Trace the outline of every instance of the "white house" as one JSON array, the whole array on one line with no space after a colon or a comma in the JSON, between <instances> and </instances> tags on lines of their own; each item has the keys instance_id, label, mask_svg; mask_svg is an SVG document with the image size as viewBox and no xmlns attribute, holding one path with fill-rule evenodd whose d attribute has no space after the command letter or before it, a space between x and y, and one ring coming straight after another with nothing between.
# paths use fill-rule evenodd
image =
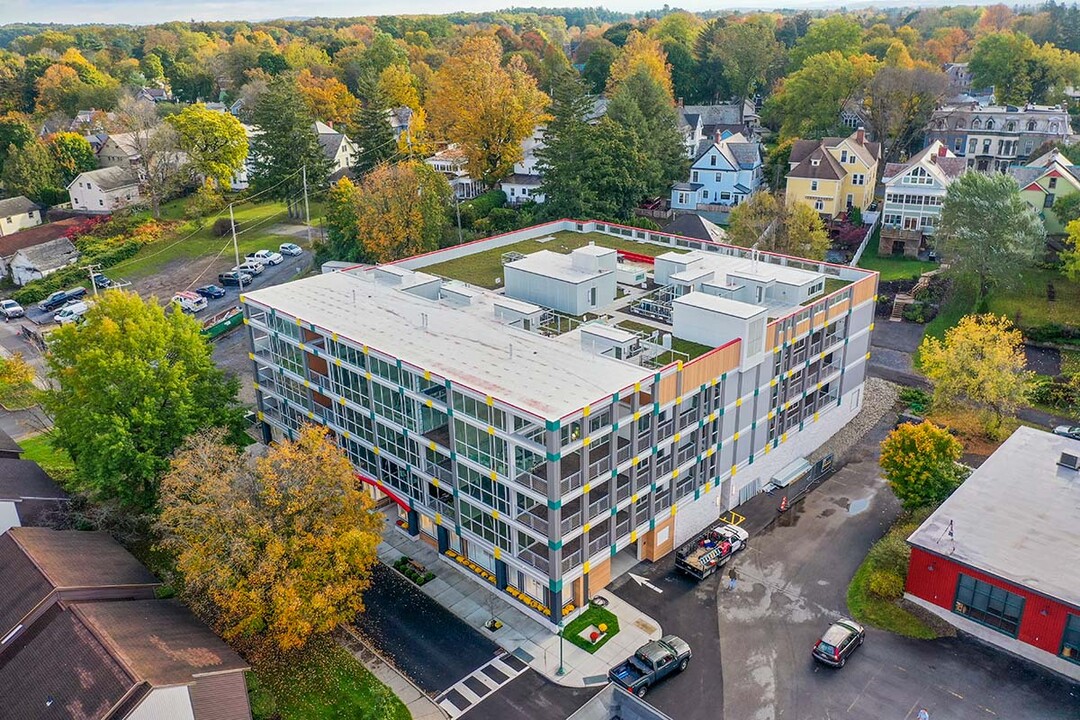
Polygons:
<instances>
[{"instance_id":1,"label":"white house","mask_svg":"<svg viewBox=\"0 0 1080 720\"><path fill-rule=\"evenodd\" d=\"M97 153L99 167L111 167L130 168L136 165L141 157L141 151L135 133L127 133L109 134Z\"/></svg>"},{"instance_id":2,"label":"white house","mask_svg":"<svg viewBox=\"0 0 1080 720\"><path fill-rule=\"evenodd\" d=\"M949 185L968 169L966 159L957 157L939 140L931 144L904 163L888 163L883 176L885 199L882 211L882 228L878 252L883 255L903 254L912 257L917 256L923 237L934 234L940 220L942 203Z\"/></svg>"},{"instance_id":3,"label":"white house","mask_svg":"<svg viewBox=\"0 0 1080 720\"><path fill-rule=\"evenodd\" d=\"M240 170L235 173L230 181L230 188L234 191L240 191L248 188L250 184L250 176L252 168L252 156L250 152L251 143L254 138L259 132L255 127L245 123L240 123L245 132L248 142L249 151Z\"/></svg>"},{"instance_id":4,"label":"white house","mask_svg":"<svg viewBox=\"0 0 1080 720\"><path fill-rule=\"evenodd\" d=\"M105 167L96 170L80 173L68 186L73 209L91 213L108 213L140 201L139 182L135 174L126 168L118 167Z\"/></svg>"},{"instance_id":5,"label":"white house","mask_svg":"<svg viewBox=\"0 0 1080 720\"><path fill-rule=\"evenodd\" d=\"M62 237L39 244L18 250L9 263L13 280L16 285L22 286L33 280L47 276L60 269L76 262L79 257L79 252L68 238Z\"/></svg>"},{"instance_id":6,"label":"white house","mask_svg":"<svg viewBox=\"0 0 1080 720\"><path fill-rule=\"evenodd\" d=\"M542 176L538 166L537 150L544 147L545 126L538 126L531 135L522 142L523 158L513 166L513 173L500 182L500 187L507 197L507 201L513 205L521 204L530 201L541 203L546 199L540 191Z\"/></svg>"},{"instance_id":7,"label":"white house","mask_svg":"<svg viewBox=\"0 0 1080 720\"><path fill-rule=\"evenodd\" d=\"M455 196L459 201L474 198L483 192L481 184L469 176L467 169L467 159L463 150L455 144L450 144L448 147L427 158L425 162L434 169L446 176L452 187Z\"/></svg>"},{"instance_id":8,"label":"white house","mask_svg":"<svg viewBox=\"0 0 1080 720\"><path fill-rule=\"evenodd\" d=\"M331 162L330 174L343 173L351 169L357 159L359 150L355 143L342 133L338 132L329 124L316 121L315 128L318 135L318 140L326 156Z\"/></svg>"},{"instance_id":9,"label":"white house","mask_svg":"<svg viewBox=\"0 0 1080 720\"><path fill-rule=\"evenodd\" d=\"M748 99L740 103L736 101L711 105L679 105L678 112L679 127L684 139L688 158L694 158L698 151L702 142L714 137L719 133L742 134L751 141L759 138L760 120L753 102Z\"/></svg>"},{"instance_id":10,"label":"white house","mask_svg":"<svg viewBox=\"0 0 1080 720\"><path fill-rule=\"evenodd\" d=\"M42 221L40 207L22 195L0 200L0 237L10 235L25 229L40 225Z\"/></svg>"},{"instance_id":11,"label":"white house","mask_svg":"<svg viewBox=\"0 0 1080 720\"><path fill-rule=\"evenodd\" d=\"M735 206L746 199L760 188L763 180L761 148L759 143L749 141L741 133L731 134L727 131L719 131L712 142L702 143L691 167L689 182L676 183L672 188L671 199L671 209L694 210L703 205Z\"/></svg>"}]
</instances>

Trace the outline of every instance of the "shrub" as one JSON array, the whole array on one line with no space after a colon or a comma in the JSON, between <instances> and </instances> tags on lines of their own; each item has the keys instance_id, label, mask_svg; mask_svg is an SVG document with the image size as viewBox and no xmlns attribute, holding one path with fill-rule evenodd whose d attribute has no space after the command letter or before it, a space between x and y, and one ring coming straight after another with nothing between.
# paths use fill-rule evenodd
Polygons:
<instances>
[{"instance_id":1,"label":"shrub","mask_svg":"<svg viewBox=\"0 0 1080 720\"><path fill-rule=\"evenodd\" d=\"M937 309L934 305L924 302L916 302L906 306L903 310L902 315L905 320L921 324L925 324L934 318L937 314Z\"/></svg>"},{"instance_id":2,"label":"shrub","mask_svg":"<svg viewBox=\"0 0 1080 720\"><path fill-rule=\"evenodd\" d=\"M932 396L928 393L922 390L915 388L902 388L899 393L899 399L903 403L912 411L918 414L923 415L931 410L932 404Z\"/></svg>"},{"instance_id":3,"label":"shrub","mask_svg":"<svg viewBox=\"0 0 1080 720\"><path fill-rule=\"evenodd\" d=\"M216 237L223 237L232 232L232 221L228 218L218 218L211 227L212 234Z\"/></svg>"},{"instance_id":4,"label":"shrub","mask_svg":"<svg viewBox=\"0 0 1080 720\"><path fill-rule=\"evenodd\" d=\"M906 576L909 559L909 548L903 536L897 533L890 532L871 547L868 556L877 570L898 575L902 578Z\"/></svg>"},{"instance_id":5,"label":"shrub","mask_svg":"<svg viewBox=\"0 0 1080 720\"><path fill-rule=\"evenodd\" d=\"M883 570L875 570L870 574L869 585L870 592L880 598L888 600L894 600L898 599L902 596L904 588L904 579L895 573Z\"/></svg>"}]
</instances>

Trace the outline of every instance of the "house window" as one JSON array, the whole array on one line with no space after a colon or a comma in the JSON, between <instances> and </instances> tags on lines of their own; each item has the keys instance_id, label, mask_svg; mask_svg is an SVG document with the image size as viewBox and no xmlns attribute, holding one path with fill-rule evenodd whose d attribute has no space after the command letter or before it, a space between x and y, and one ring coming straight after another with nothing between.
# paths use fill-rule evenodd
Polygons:
<instances>
[{"instance_id":1,"label":"house window","mask_svg":"<svg viewBox=\"0 0 1080 720\"><path fill-rule=\"evenodd\" d=\"M588 297L590 307L595 307L597 303L597 288L593 287L589 288Z\"/></svg>"},{"instance_id":2,"label":"house window","mask_svg":"<svg viewBox=\"0 0 1080 720\"><path fill-rule=\"evenodd\" d=\"M818 181L816 180L812 180L811 183L811 191L817 191L818 189Z\"/></svg>"},{"instance_id":3,"label":"house window","mask_svg":"<svg viewBox=\"0 0 1080 720\"><path fill-rule=\"evenodd\" d=\"M688 194L685 192L678 192L677 197L677 202L681 205L687 205L689 202Z\"/></svg>"},{"instance_id":4,"label":"house window","mask_svg":"<svg viewBox=\"0 0 1080 720\"><path fill-rule=\"evenodd\" d=\"M956 138L953 145L953 149L955 153L962 153L964 144L963 138Z\"/></svg>"},{"instance_id":5,"label":"house window","mask_svg":"<svg viewBox=\"0 0 1080 720\"><path fill-rule=\"evenodd\" d=\"M99 206L104 206L104 201L101 199L99 199Z\"/></svg>"},{"instance_id":6,"label":"house window","mask_svg":"<svg viewBox=\"0 0 1080 720\"><path fill-rule=\"evenodd\" d=\"M841 152L840 163L844 163L848 162L848 151L846 150L842 150Z\"/></svg>"},{"instance_id":7,"label":"house window","mask_svg":"<svg viewBox=\"0 0 1080 720\"><path fill-rule=\"evenodd\" d=\"M1043 206L1046 210L1052 208L1055 198L1055 194L1049 193L1044 196L1044 202Z\"/></svg>"},{"instance_id":8,"label":"house window","mask_svg":"<svg viewBox=\"0 0 1080 720\"><path fill-rule=\"evenodd\" d=\"M715 154L710 156L710 166L711 166L715 167L717 163L717 159Z\"/></svg>"},{"instance_id":9,"label":"house window","mask_svg":"<svg viewBox=\"0 0 1080 720\"><path fill-rule=\"evenodd\" d=\"M972 121L971 126L972 129L980 129L982 126L981 119L977 118Z\"/></svg>"},{"instance_id":10,"label":"house window","mask_svg":"<svg viewBox=\"0 0 1080 720\"><path fill-rule=\"evenodd\" d=\"M821 200L814 200L814 207L815 211L819 211L819 212L824 210L824 202Z\"/></svg>"},{"instance_id":11,"label":"house window","mask_svg":"<svg viewBox=\"0 0 1080 720\"><path fill-rule=\"evenodd\" d=\"M1080 663L1080 615L1076 615L1070 614L1067 621L1063 636L1062 647L1059 654L1063 657L1073 662Z\"/></svg>"},{"instance_id":12,"label":"house window","mask_svg":"<svg viewBox=\"0 0 1080 720\"><path fill-rule=\"evenodd\" d=\"M722 182L722 174L718 172L718 173L715 174L715 180L718 184Z\"/></svg>"},{"instance_id":13,"label":"house window","mask_svg":"<svg viewBox=\"0 0 1080 720\"><path fill-rule=\"evenodd\" d=\"M702 199L706 201L709 199L709 191L707 190L702 190Z\"/></svg>"},{"instance_id":14,"label":"house window","mask_svg":"<svg viewBox=\"0 0 1080 720\"><path fill-rule=\"evenodd\" d=\"M697 170L693 170L695 171L692 171L692 176L691 181L695 183L699 182L699 174Z\"/></svg>"},{"instance_id":15,"label":"house window","mask_svg":"<svg viewBox=\"0 0 1080 720\"><path fill-rule=\"evenodd\" d=\"M969 153L975 153L977 149L977 139L972 138L969 143Z\"/></svg>"},{"instance_id":16,"label":"house window","mask_svg":"<svg viewBox=\"0 0 1080 720\"><path fill-rule=\"evenodd\" d=\"M954 611L975 621L1016 638L1022 616L1025 599L1020 596L961 573L959 579Z\"/></svg>"},{"instance_id":17,"label":"house window","mask_svg":"<svg viewBox=\"0 0 1080 720\"><path fill-rule=\"evenodd\" d=\"M720 194L721 199L726 201L731 199L731 193L725 192L724 192Z\"/></svg>"},{"instance_id":18,"label":"house window","mask_svg":"<svg viewBox=\"0 0 1080 720\"><path fill-rule=\"evenodd\" d=\"M865 185L865 174L853 174L852 179L852 184L856 186L860 186Z\"/></svg>"},{"instance_id":19,"label":"house window","mask_svg":"<svg viewBox=\"0 0 1080 720\"><path fill-rule=\"evenodd\" d=\"M1013 121L1009 121L1006 126L1007 131L1011 131L1009 132L1015 131L1015 122Z\"/></svg>"},{"instance_id":20,"label":"house window","mask_svg":"<svg viewBox=\"0 0 1080 720\"><path fill-rule=\"evenodd\" d=\"M992 118L987 121L986 127L989 131L995 128L995 122Z\"/></svg>"},{"instance_id":21,"label":"house window","mask_svg":"<svg viewBox=\"0 0 1080 720\"><path fill-rule=\"evenodd\" d=\"M1055 177L1050 177L1048 185L1050 189L1055 189L1057 184L1057 178Z\"/></svg>"}]
</instances>

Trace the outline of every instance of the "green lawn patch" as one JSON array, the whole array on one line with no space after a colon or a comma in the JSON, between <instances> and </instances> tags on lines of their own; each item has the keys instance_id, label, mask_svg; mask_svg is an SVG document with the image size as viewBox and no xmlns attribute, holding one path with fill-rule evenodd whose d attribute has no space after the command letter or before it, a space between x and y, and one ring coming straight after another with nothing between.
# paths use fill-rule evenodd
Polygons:
<instances>
[{"instance_id":1,"label":"green lawn patch","mask_svg":"<svg viewBox=\"0 0 1080 720\"><path fill-rule=\"evenodd\" d=\"M301 651L289 654L271 662L256 664L248 677L249 696L254 720L334 720L341 718L360 720L410 720L410 715L404 704L343 648L328 638L313 641Z\"/></svg>"},{"instance_id":2,"label":"green lawn patch","mask_svg":"<svg viewBox=\"0 0 1080 720\"><path fill-rule=\"evenodd\" d=\"M1019 271L1014 287L1009 290L992 293L988 302L989 312L1006 316L1022 329L1053 323L1063 325L1080 325L1080 283L1072 282L1054 270L1038 268L1024 268ZM1055 300L1048 300L1048 284L1053 284Z\"/></svg>"},{"instance_id":3,"label":"green lawn patch","mask_svg":"<svg viewBox=\"0 0 1080 720\"><path fill-rule=\"evenodd\" d=\"M153 275L172 262L194 260L201 257L206 260L224 249L222 256L232 260L231 235L216 237L212 231L215 218L208 218L200 229L194 222L186 222L170 235L141 249L135 256L108 269L106 273L115 279L136 279ZM278 224L299 222L288 218L284 203L279 202L242 203L234 208L234 215L237 225L237 242L241 256L263 248L276 249L282 242L296 242L295 238L272 234L268 230ZM310 208L314 226L317 212L321 212L321 206ZM167 214L175 214L174 208L170 203ZM229 217L226 211L221 217Z\"/></svg>"},{"instance_id":4,"label":"green lawn patch","mask_svg":"<svg viewBox=\"0 0 1080 720\"><path fill-rule=\"evenodd\" d=\"M897 257L878 257L874 252L865 252L857 266L864 269L880 272L880 281L912 279L928 271L939 268L937 263L927 262L909 258Z\"/></svg>"},{"instance_id":5,"label":"green lawn patch","mask_svg":"<svg viewBox=\"0 0 1080 720\"><path fill-rule=\"evenodd\" d=\"M621 320L616 325L616 327L633 332L643 333L647 336L651 335L654 332L658 331L658 328L642 323L630 320Z\"/></svg>"},{"instance_id":6,"label":"green lawn patch","mask_svg":"<svg viewBox=\"0 0 1080 720\"><path fill-rule=\"evenodd\" d=\"M66 451L53 448L49 441L50 433L43 433L18 440L19 445L23 448L22 458L35 462L47 473L63 485L73 478L75 470L73 462Z\"/></svg>"},{"instance_id":7,"label":"green lawn patch","mask_svg":"<svg viewBox=\"0 0 1080 720\"><path fill-rule=\"evenodd\" d=\"M891 601L881 599L869 592L869 581L874 568L869 560L865 560L856 572L848 588L847 602L852 618L859 622L870 625L907 637L919 639L933 639L938 636L933 630L914 615Z\"/></svg>"},{"instance_id":8,"label":"green lawn patch","mask_svg":"<svg viewBox=\"0 0 1080 720\"><path fill-rule=\"evenodd\" d=\"M686 353L691 360L713 350L712 346L706 345L675 337L672 337L672 349L676 352Z\"/></svg>"},{"instance_id":9,"label":"green lawn patch","mask_svg":"<svg viewBox=\"0 0 1080 720\"><path fill-rule=\"evenodd\" d=\"M592 242L599 246L636 253L654 257L669 251L684 252L690 251L649 243L641 243L609 236L601 233L581 233L565 231L553 233L550 240L544 242L534 239L524 241L424 267L425 272L456 279L478 286L493 289L499 286L498 281L503 278L502 259L503 253L514 252L528 254L543 250L566 254L577 248L585 246Z\"/></svg>"},{"instance_id":10,"label":"green lawn patch","mask_svg":"<svg viewBox=\"0 0 1080 720\"><path fill-rule=\"evenodd\" d=\"M1061 375L1070 376L1080 374L1080 350L1063 350L1061 353Z\"/></svg>"},{"instance_id":11,"label":"green lawn patch","mask_svg":"<svg viewBox=\"0 0 1080 720\"><path fill-rule=\"evenodd\" d=\"M619 632L619 624L617 616L604 608L593 605L564 627L563 635L566 640L590 653L594 653ZM592 643L579 635L590 626L598 627L604 623L607 627L607 634L596 643Z\"/></svg>"}]
</instances>

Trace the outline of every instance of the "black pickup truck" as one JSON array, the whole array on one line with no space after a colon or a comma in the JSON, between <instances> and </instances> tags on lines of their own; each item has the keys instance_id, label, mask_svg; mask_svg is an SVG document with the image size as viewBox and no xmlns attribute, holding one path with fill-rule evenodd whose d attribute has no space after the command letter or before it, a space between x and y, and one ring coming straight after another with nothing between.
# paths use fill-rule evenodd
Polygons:
<instances>
[{"instance_id":1,"label":"black pickup truck","mask_svg":"<svg viewBox=\"0 0 1080 720\"><path fill-rule=\"evenodd\" d=\"M71 301L84 297L88 293L85 288L80 286L66 290L57 291L51 294L38 304L39 309L43 311L51 311L61 307Z\"/></svg>"},{"instance_id":2,"label":"black pickup truck","mask_svg":"<svg viewBox=\"0 0 1080 720\"><path fill-rule=\"evenodd\" d=\"M689 663L692 654L689 645L678 636L668 635L644 645L625 661L609 671L608 677L613 682L640 697L644 697L650 687L671 674L685 670Z\"/></svg>"}]
</instances>

